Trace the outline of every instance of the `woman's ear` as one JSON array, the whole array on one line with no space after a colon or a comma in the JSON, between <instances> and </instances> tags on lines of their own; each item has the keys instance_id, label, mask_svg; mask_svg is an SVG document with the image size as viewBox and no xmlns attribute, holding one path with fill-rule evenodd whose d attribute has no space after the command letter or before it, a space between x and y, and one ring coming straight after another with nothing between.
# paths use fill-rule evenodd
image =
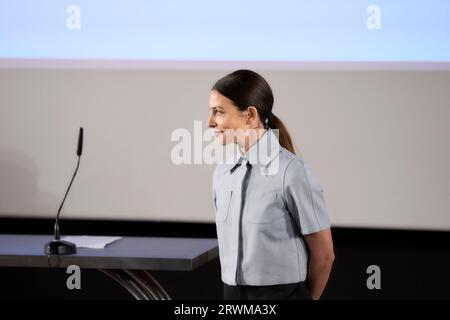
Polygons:
<instances>
[{"instance_id":1,"label":"woman's ear","mask_svg":"<svg viewBox=\"0 0 450 320\"><path fill-rule=\"evenodd\" d=\"M258 121L258 112L256 108L257 107L251 106L250 105L247 109L247 122L250 123L256 121Z\"/></svg>"}]
</instances>

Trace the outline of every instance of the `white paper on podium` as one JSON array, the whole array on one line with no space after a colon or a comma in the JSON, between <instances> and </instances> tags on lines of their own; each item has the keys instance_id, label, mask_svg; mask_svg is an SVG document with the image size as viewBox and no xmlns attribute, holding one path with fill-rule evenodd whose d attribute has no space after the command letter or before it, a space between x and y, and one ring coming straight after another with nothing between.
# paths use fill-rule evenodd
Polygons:
<instances>
[{"instance_id":1,"label":"white paper on podium","mask_svg":"<svg viewBox=\"0 0 450 320\"><path fill-rule=\"evenodd\" d=\"M103 249L106 245L110 244L115 241L119 240L123 237L98 236L67 236L63 238L62 239L62 240L74 243L77 247L82 248L99 249Z\"/></svg>"}]
</instances>

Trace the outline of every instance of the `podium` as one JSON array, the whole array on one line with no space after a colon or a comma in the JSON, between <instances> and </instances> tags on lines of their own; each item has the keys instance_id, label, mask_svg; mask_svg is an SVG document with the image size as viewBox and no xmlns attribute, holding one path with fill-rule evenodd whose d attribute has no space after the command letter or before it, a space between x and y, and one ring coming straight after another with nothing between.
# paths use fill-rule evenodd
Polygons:
<instances>
[{"instance_id":1,"label":"podium","mask_svg":"<svg viewBox=\"0 0 450 320\"><path fill-rule=\"evenodd\" d=\"M166 291L150 273L153 270L191 271L213 260L218 257L218 244L217 239L188 238L142 237L125 237L108 245L103 249L97 249L77 248L77 253L73 255L47 256L44 252L44 245L54 238L50 235L25 235L4 234L0 236L0 267L33 267L66 268L71 265L76 265L82 268L97 269L105 274L124 288L137 300L169 300L170 296Z\"/></svg>"}]
</instances>

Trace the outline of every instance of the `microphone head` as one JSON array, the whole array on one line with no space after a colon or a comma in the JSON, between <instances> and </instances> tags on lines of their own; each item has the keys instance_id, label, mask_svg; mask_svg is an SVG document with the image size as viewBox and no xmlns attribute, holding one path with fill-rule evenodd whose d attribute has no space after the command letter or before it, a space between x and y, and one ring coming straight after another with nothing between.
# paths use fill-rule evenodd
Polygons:
<instances>
[{"instance_id":1,"label":"microphone head","mask_svg":"<svg viewBox=\"0 0 450 320\"><path fill-rule=\"evenodd\" d=\"M77 153L78 156L81 156L83 147L83 129L84 128L80 127L79 134L78 144Z\"/></svg>"}]
</instances>

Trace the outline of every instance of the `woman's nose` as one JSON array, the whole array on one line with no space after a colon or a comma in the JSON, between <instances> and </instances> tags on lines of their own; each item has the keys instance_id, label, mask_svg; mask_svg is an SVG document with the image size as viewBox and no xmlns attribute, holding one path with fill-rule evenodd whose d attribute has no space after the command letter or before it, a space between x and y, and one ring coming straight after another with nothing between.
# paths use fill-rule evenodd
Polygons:
<instances>
[{"instance_id":1,"label":"woman's nose","mask_svg":"<svg viewBox=\"0 0 450 320\"><path fill-rule=\"evenodd\" d=\"M212 115L210 115L208 121L208 126L209 128L213 128L217 125L216 124Z\"/></svg>"}]
</instances>

